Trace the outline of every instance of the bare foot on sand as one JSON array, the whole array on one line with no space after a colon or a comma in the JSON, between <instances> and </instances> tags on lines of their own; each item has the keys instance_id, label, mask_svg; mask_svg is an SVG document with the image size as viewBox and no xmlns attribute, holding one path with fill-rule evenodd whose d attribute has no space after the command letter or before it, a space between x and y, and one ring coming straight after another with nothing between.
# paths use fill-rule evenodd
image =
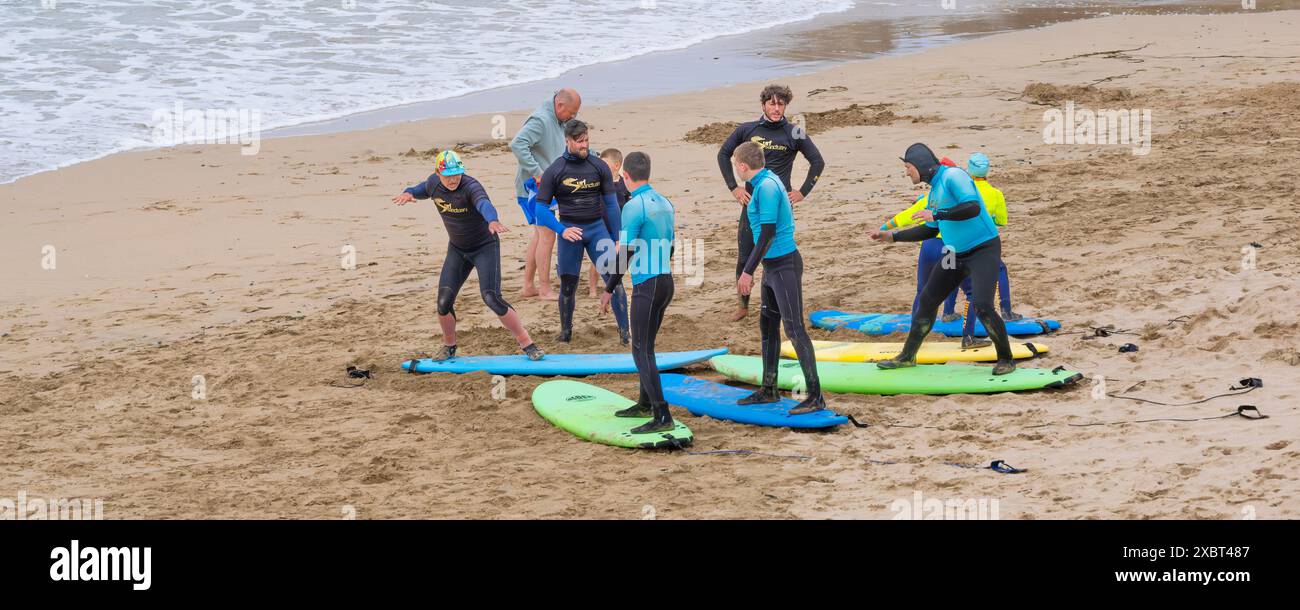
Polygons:
<instances>
[{"instance_id":1,"label":"bare foot on sand","mask_svg":"<svg viewBox=\"0 0 1300 610\"><path fill-rule=\"evenodd\" d=\"M730 318L730 322L737 322L745 318L748 314L748 308L737 308L732 314Z\"/></svg>"}]
</instances>

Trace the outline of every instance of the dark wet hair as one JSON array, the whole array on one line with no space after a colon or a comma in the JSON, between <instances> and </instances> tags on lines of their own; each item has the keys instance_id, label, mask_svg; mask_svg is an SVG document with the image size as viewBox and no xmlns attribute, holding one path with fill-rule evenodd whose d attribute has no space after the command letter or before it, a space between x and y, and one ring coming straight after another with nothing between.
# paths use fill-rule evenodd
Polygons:
<instances>
[{"instance_id":1,"label":"dark wet hair","mask_svg":"<svg viewBox=\"0 0 1300 610\"><path fill-rule=\"evenodd\" d=\"M637 151L631 153L626 156L623 162L622 169L628 176L632 180L639 182L649 180L651 172L651 162L649 156L645 153Z\"/></svg>"},{"instance_id":2,"label":"dark wet hair","mask_svg":"<svg viewBox=\"0 0 1300 610\"><path fill-rule=\"evenodd\" d=\"M567 124L564 131L566 138L573 140L576 140L583 135L588 134L589 129L587 124L583 121L574 119Z\"/></svg>"},{"instance_id":3,"label":"dark wet hair","mask_svg":"<svg viewBox=\"0 0 1300 610\"><path fill-rule=\"evenodd\" d=\"M793 100L793 94L791 90L788 86L775 84L770 84L764 88L760 94L760 103L764 104L768 101L775 98L779 100L784 104L788 105Z\"/></svg>"}]
</instances>

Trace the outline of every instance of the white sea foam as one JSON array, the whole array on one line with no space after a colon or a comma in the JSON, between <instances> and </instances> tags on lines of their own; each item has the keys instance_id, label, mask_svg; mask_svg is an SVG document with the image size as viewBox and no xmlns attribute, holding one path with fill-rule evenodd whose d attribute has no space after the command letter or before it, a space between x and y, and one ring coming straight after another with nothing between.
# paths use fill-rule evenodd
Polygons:
<instances>
[{"instance_id":1,"label":"white sea foam","mask_svg":"<svg viewBox=\"0 0 1300 610\"><path fill-rule=\"evenodd\" d=\"M52 0L1 2L6 31L0 39L0 183L107 154L151 146L152 114L180 102L188 108L260 110L264 130L553 77L577 67L692 45L711 38L747 32L850 8L853 0L728 0L724 2L692 0L503 0L446 2L399 0L164 0Z\"/></svg>"}]
</instances>

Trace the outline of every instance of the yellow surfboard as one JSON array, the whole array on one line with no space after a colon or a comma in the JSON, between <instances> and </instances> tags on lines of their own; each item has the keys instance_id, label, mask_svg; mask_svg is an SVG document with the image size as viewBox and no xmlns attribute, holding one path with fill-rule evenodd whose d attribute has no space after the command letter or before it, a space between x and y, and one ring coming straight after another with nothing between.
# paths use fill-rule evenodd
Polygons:
<instances>
[{"instance_id":1,"label":"yellow surfboard","mask_svg":"<svg viewBox=\"0 0 1300 610\"><path fill-rule=\"evenodd\" d=\"M904 343L882 343L813 341L817 361L860 362L875 362L895 357L902 349ZM916 357L919 364L937 364L949 362L992 362L997 360L995 348L991 346L963 350L959 342L925 342ZM1039 343L1025 343L1013 342L1011 345L1014 359L1026 359L1050 351L1046 345ZM792 343L788 341L782 344L782 355L789 358L796 358Z\"/></svg>"}]
</instances>

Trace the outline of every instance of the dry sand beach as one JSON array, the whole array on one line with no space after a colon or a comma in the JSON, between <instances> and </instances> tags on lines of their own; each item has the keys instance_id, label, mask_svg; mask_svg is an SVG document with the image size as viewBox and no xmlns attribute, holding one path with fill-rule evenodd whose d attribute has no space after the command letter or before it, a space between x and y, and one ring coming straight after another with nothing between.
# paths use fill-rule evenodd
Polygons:
<instances>
[{"instance_id":1,"label":"dry sand beach","mask_svg":"<svg viewBox=\"0 0 1300 610\"><path fill-rule=\"evenodd\" d=\"M38 497L103 498L106 518L341 518L353 506L358 518L641 518L650 506L657 518L891 518L891 502L915 497L997 499L1002 519L1299 517L1300 353L1300 214L1295 203L1300 154L1300 11L1194 16L1116 16L994 36L786 79L829 166L818 187L796 210L805 275L805 308L904 312L913 297L916 247L871 245L864 234L915 198L896 157L918 140L959 161L978 150L992 157L991 182L1006 192L1011 221L1003 246L1019 311L1063 320L1066 332L1043 338L1053 351L1029 366L1066 366L1090 377L1071 389L1023 394L885 397L833 395L831 405L874 426L808 434L683 416L696 433L695 451L745 449L788 457L639 452L582 442L537 417L528 398L540 379L513 376L497 401L489 375L405 375L401 360L438 347L433 295L446 237L440 221L427 206L393 207L389 198L430 174L430 149L460 146L470 174L483 181L513 232L504 235L505 292L540 343L553 353L618 351L616 329L581 292L575 342L557 346L555 306L519 296L526 231L511 191L515 160L492 136L492 115L428 121L358 132L267 140L253 157L232 146L192 146L117 155L0 186L4 293L0 302L0 488ZM703 284L679 287L657 346L660 351L724 346L739 354L758 354L757 321L726 322L734 300L735 206L718 175L714 154L729 121L751 120L761 82L583 109L595 146L647 151L654 160L654 184L677 205L679 239L700 240L705 249ZM1149 155L1134 155L1130 146L1044 145L1044 112L1070 103L1095 109L1150 109L1154 134ZM513 353L517 346L480 301L472 278L459 302L462 354ZM1220 393L1242 377L1261 377L1266 386L1246 396L1175 408L1091 396L1101 376L1111 391L1172 403ZM1081 423L1220 416L1252 403L1271 418L1085 426ZM1014 476L949 466L997 459L1029 471ZM611 374L587 381L634 397L636 376ZM342 373L349 363L374 371L375 378L356 388ZM1133 333L1084 339L1089 327L1108 325ZM45 245L57 248L57 269L40 267ZM356 269L339 265L344 245L357 249ZM1254 269L1243 269L1244 245L1258 243ZM857 333L817 331L813 337L863 340ZM206 399L190 396L196 374L206 381ZM527 112L505 115L511 134ZM1125 341L1141 345L1138 353L1117 353ZM719 379L703 365L692 373Z\"/></svg>"}]
</instances>

